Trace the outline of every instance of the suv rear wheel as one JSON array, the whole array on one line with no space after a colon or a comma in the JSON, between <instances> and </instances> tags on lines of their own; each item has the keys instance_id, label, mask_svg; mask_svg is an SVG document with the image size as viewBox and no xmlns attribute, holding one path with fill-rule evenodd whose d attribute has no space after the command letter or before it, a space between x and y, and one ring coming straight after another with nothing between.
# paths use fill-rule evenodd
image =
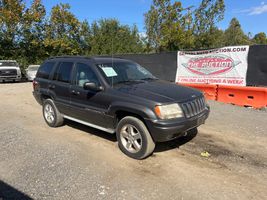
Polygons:
<instances>
[{"instance_id":1,"label":"suv rear wheel","mask_svg":"<svg viewBox=\"0 0 267 200\"><path fill-rule=\"evenodd\" d=\"M62 125L64 121L64 119L63 117L56 107L54 103L51 99L46 99L43 103L43 116L47 124L51 127L57 127Z\"/></svg>"},{"instance_id":2,"label":"suv rear wheel","mask_svg":"<svg viewBox=\"0 0 267 200\"><path fill-rule=\"evenodd\" d=\"M123 153L127 154L126 155L135 159L142 159L152 154L155 147L155 144L151 136L144 123L139 119L135 117L129 116L127 116L120 120L117 127L116 134L118 142L119 147Z\"/></svg>"}]
</instances>

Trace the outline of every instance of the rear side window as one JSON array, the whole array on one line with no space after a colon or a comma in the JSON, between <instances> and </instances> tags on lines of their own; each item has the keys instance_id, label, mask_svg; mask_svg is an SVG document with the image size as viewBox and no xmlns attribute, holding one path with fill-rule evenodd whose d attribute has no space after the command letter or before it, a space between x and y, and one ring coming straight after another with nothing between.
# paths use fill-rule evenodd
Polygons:
<instances>
[{"instance_id":1,"label":"rear side window","mask_svg":"<svg viewBox=\"0 0 267 200\"><path fill-rule=\"evenodd\" d=\"M48 79L51 72L55 63L53 62L47 62L45 63L40 67L36 76L36 77L41 78Z\"/></svg>"},{"instance_id":2,"label":"rear side window","mask_svg":"<svg viewBox=\"0 0 267 200\"><path fill-rule=\"evenodd\" d=\"M71 75L73 66L73 63L71 62L61 62L57 67L53 77L53 80L56 80L61 82L70 83L71 79Z\"/></svg>"}]
</instances>

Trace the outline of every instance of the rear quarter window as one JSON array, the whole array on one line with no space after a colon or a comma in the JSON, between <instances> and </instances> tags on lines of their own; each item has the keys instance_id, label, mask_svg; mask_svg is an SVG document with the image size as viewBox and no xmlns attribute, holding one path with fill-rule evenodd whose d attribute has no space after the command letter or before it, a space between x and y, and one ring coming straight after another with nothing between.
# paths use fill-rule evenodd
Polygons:
<instances>
[{"instance_id":1,"label":"rear quarter window","mask_svg":"<svg viewBox=\"0 0 267 200\"><path fill-rule=\"evenodd\" d=\"M55 63L53 62L47 62L42 65L40 67L37 73L36 77L41 78L48 79Z\"/></svg>"}]
</instances>

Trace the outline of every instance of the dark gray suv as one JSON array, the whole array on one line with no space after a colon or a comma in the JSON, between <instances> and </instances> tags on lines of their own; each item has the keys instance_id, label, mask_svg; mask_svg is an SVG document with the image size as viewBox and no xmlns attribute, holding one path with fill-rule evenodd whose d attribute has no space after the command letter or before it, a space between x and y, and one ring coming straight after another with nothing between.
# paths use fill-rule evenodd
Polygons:
<instances>
[{"instance_id":1,"label":"dark gray suv","mask_svg":"<svg viewBox=\"0 0 267 200\"><path fill-rule=\"evenodd\" d=\"M167 141L177 138L196 128L205 122L209 114L209 108L202 93L197 90L185 87L158 79L140 65L131 61L117 58L97 57L66 56L64 57L56 57L48 59L41 65L33 82L34 89L33 94L38 102L43 106L43 115L47 124L52 127L57 127L63 124L64 119L68 119L111 133L116 133L117 138L120 149L127 155L136 159L142 159L152 154L155 147L155 143Z\"/></svg>"}]
</instances>

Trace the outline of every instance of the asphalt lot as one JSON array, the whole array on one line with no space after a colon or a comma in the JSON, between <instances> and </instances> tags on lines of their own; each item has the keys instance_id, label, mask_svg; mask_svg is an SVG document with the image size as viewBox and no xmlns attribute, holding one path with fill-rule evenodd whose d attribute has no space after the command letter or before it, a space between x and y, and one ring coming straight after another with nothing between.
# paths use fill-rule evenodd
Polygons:
<instances>
[{"instance_id":1,"label":"asphalt lot","mask_svg":"<svg viewBox=\"0 0 267 200\"><path fill-rule=\"evenodd\" d=\"M56 128L49 128L45 123L42 116L41 108L34 99L31 93L32 87L31 83L7 83L0 86L0 199L116 199L250 199L266 199L267 193L267 112L213 102L209 102L212 111L207 123L199 128L199 133L194 137L189 137L166 143L158 144L154 154L147 159L139 161L128 158L118 150L115 136L73 122L67 121L64 127ZM205 151L209 152L210 157L203 157L199 154Z\"/></svg>"}]
</instances>

